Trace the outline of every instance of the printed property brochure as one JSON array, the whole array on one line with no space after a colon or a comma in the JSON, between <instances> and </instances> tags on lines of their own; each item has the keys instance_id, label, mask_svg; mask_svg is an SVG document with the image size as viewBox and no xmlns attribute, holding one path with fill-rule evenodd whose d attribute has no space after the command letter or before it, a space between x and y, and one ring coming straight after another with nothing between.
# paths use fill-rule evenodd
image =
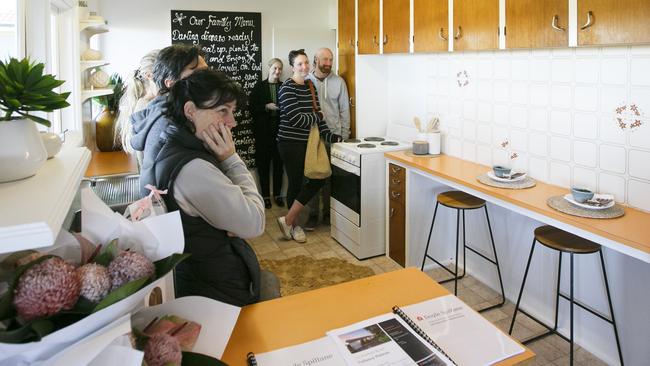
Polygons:
<instances>
[{"instance_id":1,"label":"printed property brochure","mask_svg":"<svg viewBox=\"0 0 650 366\"><path fill-rule=\"evenodd\" d=\"M288 347L265 353L255 354L254 357L258 366L338 366L345 365L345 362L339 353L332 339L324 337L319 339L294 346Z\"/></svg>"},{"instance_id":2,"label":"printed property brochure","mask_svg":"<svg viewBox=\"0 0 650 366\"><path fill-rule=\"evenodd\" d=\"M415 304L401 307L401 311L406 314L411 321L445 351L458 365L467 366L477 366L490 365L505 359L524 352L524 348L452 294Z\"/></svg>"},{"instance_id":3,"label":"printed property brochure","mask_svg":"<svg viewBox=\"0 0 650 366\"><path fill-rule=\"evenodd\" d=\"M354 366L358 365L377 366L442 366L455 364L441 352L422 338L397 315L392 313L375 317L346 327L333 330L327 333L334 342L348 365Z\"/></svg>"}]
</instances>

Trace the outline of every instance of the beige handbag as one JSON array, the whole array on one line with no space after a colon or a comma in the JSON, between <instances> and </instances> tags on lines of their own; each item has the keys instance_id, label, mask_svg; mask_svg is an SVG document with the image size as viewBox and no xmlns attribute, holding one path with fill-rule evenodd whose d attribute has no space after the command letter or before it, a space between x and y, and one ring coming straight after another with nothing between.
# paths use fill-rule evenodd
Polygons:
<instances>
[{"instance_id":1,"label":"beige handbag","mask_svg":"<svg viewBox=\"0 0 650 366\"><path fill-rule=\"evenodd\" d=\"M304 176L310 179L325 179L331 176L331 167L329 158L326 150L325 143L322 141L317 124L313 123L311 127L306 149L304 168ZM311 94L314 111L317 112L318 108L316 103L314 87L310 80L305 80L308 84Z\"/></svg>"}]
</instances>

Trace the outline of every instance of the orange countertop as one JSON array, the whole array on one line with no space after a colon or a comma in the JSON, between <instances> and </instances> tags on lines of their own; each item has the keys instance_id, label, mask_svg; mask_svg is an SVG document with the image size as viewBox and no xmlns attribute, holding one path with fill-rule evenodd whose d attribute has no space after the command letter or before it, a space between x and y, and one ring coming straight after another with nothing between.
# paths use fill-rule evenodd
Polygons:
<instances>
[{"instance_id":1,"label":"orange countertop","mask_svg":"<svg viewBox=\"0 0 650 366\"><path fill-rule=\"evenodd\" d=\"M402 151L384 153L385 157L403 165L466 187L547 217L610 240L635 250L632 251L623 250L604 243L599 243L640 259L646 262L650 262L650 214L633 208L625 207L625 216L613 219L594 219L578 217L562 213L548 206L546 202L549 197L567 194L569 189L563 188L538 181L535 187L517 190L492 187L480 183L476 178L480 175L490 171L491 167L486 166L447 155L441 155L437 157L417 157Z\"/></svg>"},{"instance_id":2,"label":"orange countertop","mask_svg":"<svg viewBox=\"0 0 650 366\"><path fill-rule=\"evenodd\" d=\"M243 307L222 358L223 361L232 366L245 366L247 352L262 353L324 337L327 331L348 325L379 315L389 313L394 305L403 306L450 294L447 290L418 269L408 268L362 279L259 303ZM525 352L496 364L499 365L511 365L532 359L536 355L529 349L525 348Z\"/></svg>"},{"instance_id":3,"label":"orange countertop","mask_svg":"<svg viewBox=\"0 0 650 366\"><path fill-rule=\"evenodd\" d=\"M122 151L106 152L93 151L92 154L91 160L84 175L86 178L138 174L137 158L133 155L130 155Z\"/></svg>"}]
</instances>

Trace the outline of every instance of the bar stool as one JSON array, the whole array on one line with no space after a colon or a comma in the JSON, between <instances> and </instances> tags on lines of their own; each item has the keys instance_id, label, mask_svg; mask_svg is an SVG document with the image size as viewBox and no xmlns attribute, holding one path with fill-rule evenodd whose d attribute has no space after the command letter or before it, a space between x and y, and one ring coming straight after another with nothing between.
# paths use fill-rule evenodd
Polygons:
<instances>
[{"instance_id":1,"label":"bar stool","mask_svg":"<svg viewBox=\"0 0 650 366\"><path fill-rule=\"evenodd\" d=\"M442 284L454 280L454 295L457 295L458 280L465 276L466 260L466 251L467 249L496 266L501 290L501 301L496 304L488 306L477 311L481 312L502 306L505 302L504 290L495 246L487 208L485 200L476 197L461 191L449 191L438 194L436 205L422 263L421 270L424 270L424 265L427 258L431 259L437 264L448 272L454 277L438 282ZM457 221L456 230L456 242L455 271L452 271L428 254L428 250L439 204L456 210ZM479 209L484 207L494 256L494 261L468 245L465 234L465 211L469 210ZM463 274L458 277L459 231L461 213L462 211L463 231Z\"/></svg>"},{"instance_id":2,"label":"bar stool","mask_svg":"<svg viewBox=\"0 0 650 366\"><path fill-rule=\"evenodd\" d=\"M548 330L548 331L521 342L525 344L549 335L555 334L570 343L570 364L573 365L573 304L577 305L598 317L613 325L620 363L624 364L609 289L601 245L551 226L542 226L535 229L534 238L517 301L509 332L512 333L517 313L521 312ZM519 308L524 288L536 242L559 252L558 273L555 312L555 320L553 329L525 311ZM574 299L574 276L573 272L574 254L590 254L599 253L611 319L607 318L603 315ZM559 302L560 296L570 302L570 338L565 337L557 331ZM568 297L560 291L562 253L570 253L570 293Z\"/></svg>"}]
</instances>

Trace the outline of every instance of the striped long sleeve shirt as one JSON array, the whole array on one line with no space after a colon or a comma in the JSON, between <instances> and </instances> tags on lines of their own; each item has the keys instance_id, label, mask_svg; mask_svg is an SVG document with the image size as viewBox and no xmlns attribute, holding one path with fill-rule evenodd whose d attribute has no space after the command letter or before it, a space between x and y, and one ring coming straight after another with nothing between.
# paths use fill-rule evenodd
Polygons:
<instances>
[{"instance_id":1,"label":"striped long sleeve shirt","mask_svg":"<svg viewBox=\"0 0 650 366\"><path fill-rule=\"evenodd\" d=\"M280 113L280 121L277 140L291 142L307 142L312 124L316 123L319 129L320 135L328 142L336 142L341 138L337 135L333 135L319 113L314 112L311 94L307 81L302 85L296 83L293 79L289 78L281 85L278 95ZM316 95L316 104L320 107Z\"/></svg>"}]
</instances>

